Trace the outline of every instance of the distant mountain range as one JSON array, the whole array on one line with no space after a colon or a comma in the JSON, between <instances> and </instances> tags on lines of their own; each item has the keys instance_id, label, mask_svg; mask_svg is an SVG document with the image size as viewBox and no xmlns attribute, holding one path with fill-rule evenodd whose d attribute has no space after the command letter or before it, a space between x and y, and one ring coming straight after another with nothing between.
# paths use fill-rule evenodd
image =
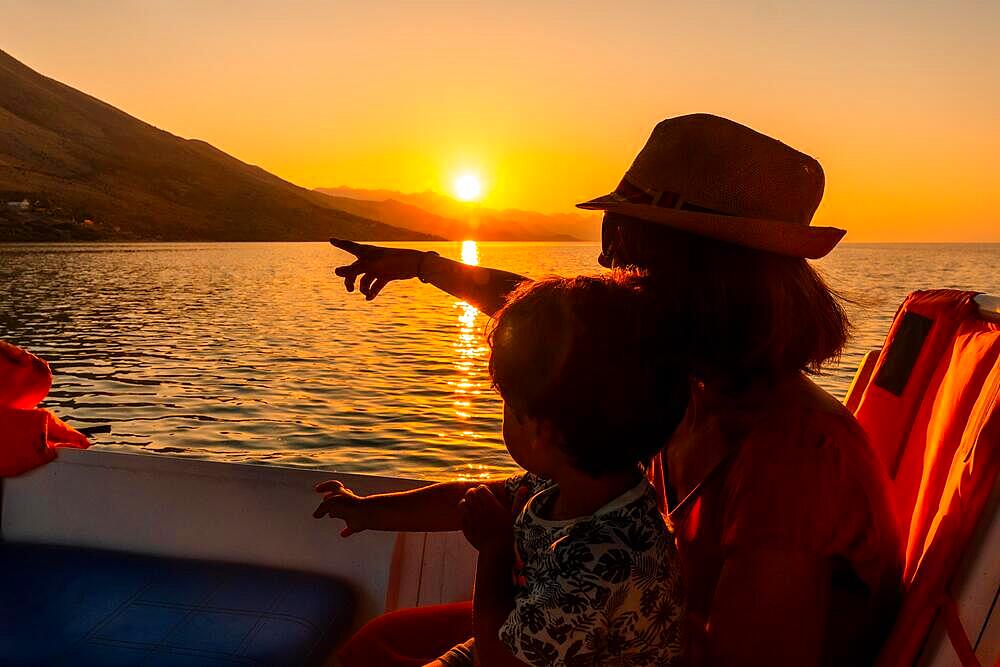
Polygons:
<instances>
[{"instance_id":1,"label":"distant mountain range","mask_svg":"<svg viewBox=\"0 0 1000 667\"><path fill-rule=\"evenodd\" d=\"M330 236L370 240L410 240L434 238L431 234L391 225L337 208L332 199L284 180L260 168L238 160L203 141L183 139L145 123L101 101L40 74L0 50L0 241L67 240L324 240Z\"/></svg>"},{"instance_id":2,"label":"distant mountain range","mask_svg":"<svg viewBox=\"0 0 1000 667\"><path fill-rule=\"evenodd\" d=\"M198 240L221 241L324 240L331 236L360 240L400 240L463 239L520 241L593 240L599 233L599 224L584 215L489 209L433 193L407 194L386 190L363 190L344 187L308 190L233 157L203 141L178 137L148 124L93 97L40 74L0 50L0 241L101 240Z\"/></svg>"},{"instance_id":3,"label":"distant mountain range","mask_svg":"<svg viewBox=\"0 0 1000 667\"><path fill-rule=\"evenodd\" d=\"M396 226L425 232L448 239L470 239L490 241L536 241L599 240L600 224L594 217L570 213L547 214L513 209L497 210L459 201L433 192L405 193L389 190L368 190L343 186L331 188L317 188L317 192L328 195L338 209Z\"/></svg>"}]
</instances>

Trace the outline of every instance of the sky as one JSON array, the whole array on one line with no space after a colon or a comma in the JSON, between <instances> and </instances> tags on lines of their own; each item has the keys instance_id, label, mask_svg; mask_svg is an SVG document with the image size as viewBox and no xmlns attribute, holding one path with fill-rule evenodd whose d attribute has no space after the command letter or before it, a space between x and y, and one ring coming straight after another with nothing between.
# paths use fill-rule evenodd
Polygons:
<instances>
[{"instance_id":1,"label":"sky","mask_svg":"<svg viewBox=\"0 0 1000 667\"><path fill-rule=\"evenodd\" d=\"M499 2L180 0L0 0L0 47L38 71L84 91L174 134L206 140L223 150L306 187L338 186L452 193L454 179L467 171L482 179L485 206L559 212L613 189L659 119L693 112L709 112L735 119L819 159L827 175L826 195L813 223L848 228L848 242L1000 242L1000 189L997 185L1000 127L1000 2L729 1Z\"/></svg>"}]
</instances>

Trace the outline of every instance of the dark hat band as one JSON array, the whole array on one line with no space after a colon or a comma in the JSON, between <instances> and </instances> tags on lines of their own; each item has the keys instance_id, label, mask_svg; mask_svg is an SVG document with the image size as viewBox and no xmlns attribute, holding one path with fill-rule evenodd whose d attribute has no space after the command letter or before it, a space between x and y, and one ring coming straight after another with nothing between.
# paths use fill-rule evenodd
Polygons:
<instances>
[{"instance_id":1,"label":"dark hat band","mask_svg":"<svg viewBox=\"0 0 1000 667\"><path fill-rule=\"evenodd\" d=\"M629 182L626 175L620 182L612 195L623 203L651 205L662 208L673 209L727 216L732 214L692 204L684 200L681 194L668 191L654 191L646 190Z\"/></svg>"}]
</instances>

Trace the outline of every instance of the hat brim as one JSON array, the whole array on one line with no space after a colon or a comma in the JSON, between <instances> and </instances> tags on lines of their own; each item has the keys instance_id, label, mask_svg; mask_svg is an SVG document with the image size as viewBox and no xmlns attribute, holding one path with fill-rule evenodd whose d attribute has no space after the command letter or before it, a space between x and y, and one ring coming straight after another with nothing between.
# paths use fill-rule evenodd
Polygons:
<instances>
[{"instance_id":1,"label":"hat brim","mask_svg":"<svg viewBox=\"0 0 1000 667\"><path fill-rule=\"evenodd\" d=\"M773 220L697 212L624 201L619 195L612 193L576 205L580 209L605 211L669 226L680 230L747 247L783 255L812 259L818 259L828 254L846 234L846 230L830 227L815 227Z\"/></svg>"}]
</instances>

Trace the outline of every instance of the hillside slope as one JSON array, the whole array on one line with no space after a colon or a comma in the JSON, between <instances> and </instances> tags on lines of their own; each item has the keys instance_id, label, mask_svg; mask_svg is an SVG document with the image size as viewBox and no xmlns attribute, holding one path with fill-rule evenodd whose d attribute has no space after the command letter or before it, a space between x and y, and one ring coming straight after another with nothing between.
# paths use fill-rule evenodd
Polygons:
<instances>
[{"instance_id":1,"label":"hillside slope","mask_svg":"<svg viewBox=\"0 0 1000 667\"><path fill-rule=\"evenodd\" d=\"M315 191L329 195L336 208L394 225L422 231L450 239L470 239L490 241L549 241L598 240L600 236L600 220L599 216L568 213L542 213L512 209L499 210L462 202L446 196L430 192L409 194L387 190L367 190L343 187L319 188Z\"/></svg>"},{"instance_id":2,"label":"hillside slope","mask_svg":"<svg viewBox=\"0 0 1000 667\"><path fill-rule=\"evenodd\" d=\"M256 166L246 164L202 141L184 139L156 128L86 94L37 73L0 50L0 240L117 239L184 240L323 240L330 236L372 240L409 240L430 238L425 234L388 225L335 209L329 198L288 182ZM22 210L6 202L29 200L30 209Z\"/></svg>"}]
</instances>

